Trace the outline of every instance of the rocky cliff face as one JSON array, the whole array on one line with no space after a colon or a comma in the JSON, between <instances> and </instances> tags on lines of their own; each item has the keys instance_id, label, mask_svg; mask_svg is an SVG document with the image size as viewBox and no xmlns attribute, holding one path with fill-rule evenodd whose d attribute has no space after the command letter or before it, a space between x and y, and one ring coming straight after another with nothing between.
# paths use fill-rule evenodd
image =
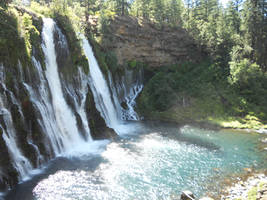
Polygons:
<instances>
[{"instance_id":1,"label":"rocky cliff face","mask_svg":"<svg viewBox=\"0 0 267 200\"><path fill-rule=\"evenodd\" d=\"M115 17L105 29L104 33L102 36L102 46L109 51L113 51L117 56L118 64L122 65L126 62L136 60L145 63L152 67L174 64L186 61L199 61L204 54L197 46L194 41L185 30L179 27L175 28L164 26L159 26L148 21L143 20L143 21L133 17L126 16L124 17ZM97 18L90 18L89 22L93 31L97 32L96 28L97 26Z\"/></svg>"}]
</instances>

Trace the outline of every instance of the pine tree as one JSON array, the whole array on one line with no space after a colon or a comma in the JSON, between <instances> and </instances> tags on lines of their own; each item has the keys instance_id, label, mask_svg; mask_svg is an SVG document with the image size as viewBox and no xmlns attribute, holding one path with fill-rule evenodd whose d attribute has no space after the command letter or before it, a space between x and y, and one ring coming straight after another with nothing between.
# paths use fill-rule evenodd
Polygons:
<instances>
[{"instance_id":1,"label":"pine tree","mask_svg":"<svg viewBox=\"0 0 267 200\"><path fill-rule=\"evenodd\" d=\"M0 7L4 8L5 10L10 2L11 4L11 0L1 0L0 3Z\"/></svg>"},{"instance_id":2,"label":"pine tree","mask_svg":"<svg viewBox=\"0 0 267 200\"><path fill-rule=\"evenodd\" d=\"M267 71L267 57L266 59L267 51L267 3L263 0L247 0L245 3L243 12L244 18L244 26L243 28L245 32L245 37L248 42L252 48L254 50L253 51L250 57L253 61L260 65L264 71Z\"/></svg>"},{"instance_id":3,"label":"pine tree","mask_svg":"<svg viewBox=\"0 0 267 200\"><path fill-rule=\"evenodd\" d=\"M235 1L233 0L229 2L226 9L226 18L225 20L229 27L230 26L233 30L234 32L238 33L240 32L241 20L239 9L240 5L240 1Z\"/></svg>"},{"instance_id":4,"label":"pine tree","mask_svg":"<svg viewBox=\"0 0 267 200\"><path fill-rule=\"evenodd\" d=\"M179 0L168 0L166 3L165 10L166 8L166 16L168 23L172 24L173 25L182 25L182 2Z\"/></svg>"}]
</instances>

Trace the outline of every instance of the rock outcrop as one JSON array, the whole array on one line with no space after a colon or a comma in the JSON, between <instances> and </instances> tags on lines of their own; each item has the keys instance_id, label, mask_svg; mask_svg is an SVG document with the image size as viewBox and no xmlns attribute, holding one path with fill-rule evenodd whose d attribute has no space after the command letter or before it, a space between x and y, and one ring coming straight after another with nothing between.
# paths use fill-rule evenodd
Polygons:
<instances>
[{"instance_id":1,"label":"rock outcrop","mask_svg":"<svg viewBox=\"0 0 267 200\"><path fill-rule=\"evenodd\" d=\"M205 54L197 46L192 37L188 34L186 30L180 27L173 28L168 26L159 26L149 21L143 20L128 16L122 17L115 17L106 28L101 38L102 46L108 51L112 51L117 55L118 63L121 65L128 61L132 61L133 60L142 62L152 67L174 64L186 61L199 61ZM92 32L100 34L97 29L97 19L92 17L89 21Z\"/></svg>"}]
</instances>

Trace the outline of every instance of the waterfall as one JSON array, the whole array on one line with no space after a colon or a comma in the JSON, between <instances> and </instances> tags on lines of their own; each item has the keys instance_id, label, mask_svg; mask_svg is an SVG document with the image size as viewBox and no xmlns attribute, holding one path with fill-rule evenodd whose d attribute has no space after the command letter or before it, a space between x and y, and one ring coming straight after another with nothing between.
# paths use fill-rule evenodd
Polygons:
<instances>
[{"instance_id":1,"label":"waterfall","mask_svg":"<svg viewBox=\"0 0 267 200\"><path fill-rule=\"evenodd\" d=\"M86 57L87 55L89 66L89 70L91 81L90 86L95 100L96 108L100 111L101 115L105 120L106 123L108 127L112 128L116 131L118 132L118 127L121 122L120 121L117 115L117 112L113 103L110 91L106 81L100 69L96 59L94 56L92 48L89 43L87 39L83 38L83 46Z\"/></svg>"},{"instance_id":2,"label":"waterfall","mask_svg":"<svg viewBox=\"0 0 267 200\"><path fill-rule=\"evenodd\" d=\"M92 90L96 106L101 115L105 120L107 126L114 129L119 135L128 134L129 132L129 127L122 121L127 120L139 120L138 114L134 111L135 101L136 98L141 91L143 87L143 85L139 83L130 88L129 92L124 92L123 100L126 102L128 109L123 109L120 103L122 102L117 91L117 85L114 85L114 81L112 80L110 72L108 70L108 75L109 83L106 81L104 76L101 71L93 52L92 48L89 43L87 39L82 35L83 42L83 46L85 54L87 57L89 65L90 83L91 90ZM120 84L125 88L124 82Z\"/></svg>"},{"instance_id":3,"label":"waterfall","mask_svg":"<svg viewBox=\"0 0 267 200\"><path fill-rule=\"evenodd\" d=\"M137 97L142 90L143 89L143 85L134 85L136 86L132 87L130 91L128 96L125 97L125 101L127 106L127 108L123 113L123 114L122 118L126 120L133 120L137 121L141 119L140 118L136 112L135 112L134 108L136 104L135 100L136 100Z\"/></svg>"},{"instance_id":4,"label":"waterfall","mask_svg":"<svg viewBox=\"0 0 267 200\"><path fill-rule=\"evenodd\" d=\"M141 84L133 82L130 88L124 85L124 78L120 83L112 80L110 72L108 72L108 80L107 82L99 67L90 45L87 40L83 37L83 47L89 63L89 75L86 75L79 66L71 82L64 79L64 74L59 74L57 59L61 58L58 49L68 51L67 40L63 34L52 19L43 18L42 43L42 48L45 60L45 71L42 67L37 56L32 55L32 64L33 68L25 66L18 61L18 66L14 67L16 81L8 79L4 76L8 72L0 62L0 131L2 139L9 154L7 157L8 162L10 161L14 168L18 173L18 180L23 181L35 172L34 167L41 168L50 159L60 155L70 156L88 152L95 148L98 143L92 141L88 120L91 116L87 112L86 105L91 88L96 107L105 121L107 126L114 129L119 135L127 133L132 129L123 120L137 120L139 119L134 110L135 103L135 99L142 89ZM2 170L0 165L0 186L6 184L3 180ZM121 102L127 103L127 109L121 107ZM58 43L54 42L54 38L58 38ZM14 178L7 174L6 178ZM23 134L19 134L23 128Z\"/></svg>"},{"instance_id":5,"label":"waterfall","mask_svg":"<svg viewBox=\"0 0 267 200\"><path fill-rule=\"evenodd\" d=\"M2 108L1 111L1 115L3 115L4 123L5 121L6 131L0 124L0 128L3 130L3 134L2 136L7 146L11 157L13 161L12 163L19 175L19 180L23 180L26 179L29 172L32 168L31 164L28 159L24 156L18 147L16 139L16 134L17 134L13 126L13 123L10 112L6 109Z\"/></svg>"},{"instance_id":6,"label":"waterfall","mask_svg":"<svg viewBox=\"0 0 267 200\"><path fill-rule=\"evenodd\" d=\"M139 71L137 80L130 80L134 77L132 71L125 69L125 75L121 77L121 81L118 80L114 82L110 73L108 75L109 83L112 91L113 97L116 107L116 108L119 112L121 120L131 120L136 121L140 120L140 118L134 109L136 104L136 99L138 95L139 95L143 88L142 80L140 80L143 76L142 71ZM120 105L125 102L126 107L124 108Z\"/></svg>"},{"instance_id":7,"label":"waterfall","mask_svg":"<svg viewBox=\"0 0 267 200\"><path fill-rule=\"evenodd\" d=\"M31 102L35 105L36 109L40 114L40 116L38 120L40 125L42 129L45 134L45 137L48 137L49 145L46 145L47 151L48 151L55 153L56 155L63 151L64 147L63 140L63 136L60 131L57 125L55 117L53 108L51 104L49 92L47 82L44 77L41 65L33 56L32 58L33 66L34 66L37 72L37 76L40 81L38 88L35 90L31 86L24 82L23 84L28 92L30 97ZM52 149L48 149L50 148L50 145Z\"/></svg>"},{"instance_id":8,"label":"waterfall","mask_svg":"<svg viewBox=\"0 0 267 200\"><path fill-rule=\"evenodd\" d=\"M72 86L71 89L73 90L70 90L67 86L67 91L74 101L75 107L75 109L79 115L81 119L83 128L85 130L86 136L85 136L87 140L91 141L93 140L91 136L89 127L89 123L87 119L85 108L86 96L88 92L88 81L89 83L88 76L86 76L82 71L80 67L78 70L78 75L79 83L80 83L78 92L75 92L75 91ZM80 101L79 101L76 99L80 99Z\"/></svg>"},{"instance_id":9,"label":"waterfall","mask_svg":"<svg viewBox=\"0 0 267 200\"><path fill-rule=\"evenodd\" d=\"M45 73L51 93L52 99L52 103L55 116L56 122L60 131L58 134L61 134L61 142L64 150L72 148L76 145L84 141L79 132L77 126L76 118L65 101L60 80L59 77L58 68L56 60L56 55L55 48L54 39L53 35L55 27L55 22L51 19L45 18L43 19L44 25L42 35L44 43L43 42L42 46L45 56L46 69Z\"/></svg>"},{"instance_id":10,"label":"waterfall","mask_svg":"<svg viewBox=\"0 0 267 200\"><path fill-rule=\"evenodd\" d=\"M3 92L0 96L0 116L2 119L4 124L0 124L0 128L2 131L2 135L3 139L5 142L12 161L12 164L17 171L19 176L19 181L26 179L29 172L32 168L32 166L28 159L24 156L20 149L19 150L18 143L16 137L17 133L14 127L12 118L11 114L7 108L8 108L8 101L6 95L9 94L14 102L12 102L17 104L14 99L15 99L11 91L8 91L4 83L4 79L3 66L0 66L0 82L1 86L5 92Z\"/></svg>"}]
</instances>

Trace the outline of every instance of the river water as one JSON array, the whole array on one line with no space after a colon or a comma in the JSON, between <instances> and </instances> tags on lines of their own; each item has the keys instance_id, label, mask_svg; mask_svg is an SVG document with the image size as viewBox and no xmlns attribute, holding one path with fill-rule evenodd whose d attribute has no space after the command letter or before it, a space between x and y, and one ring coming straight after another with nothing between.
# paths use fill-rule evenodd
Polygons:
<instances>
[{"instance_id":1,"label":"river water","mask_svg":"<svg viewBox=\"0 0 267 200\"><path fill-rule=\"evenodd\" d=\"M29 180L18 185L7 195L6 200L21 200L60 200L121 199L125 200L136 199L174 199L178 197L183 190L191 190L199 198L211 189L216 193L220 192L219 182L226 176L241 173L243 169L248 167L259 168L266 166L266 152L262 152L258 147L259 140L262 135L242 132L205 130L188 126L180 127L174 124L161 123L155 122L129 122L124 126L128 128L128 134L118 138L114 141L104 140L89 142L83 146L79 146L51 161L39 174L34 176Z\"/></svg>"}]
</instances>

